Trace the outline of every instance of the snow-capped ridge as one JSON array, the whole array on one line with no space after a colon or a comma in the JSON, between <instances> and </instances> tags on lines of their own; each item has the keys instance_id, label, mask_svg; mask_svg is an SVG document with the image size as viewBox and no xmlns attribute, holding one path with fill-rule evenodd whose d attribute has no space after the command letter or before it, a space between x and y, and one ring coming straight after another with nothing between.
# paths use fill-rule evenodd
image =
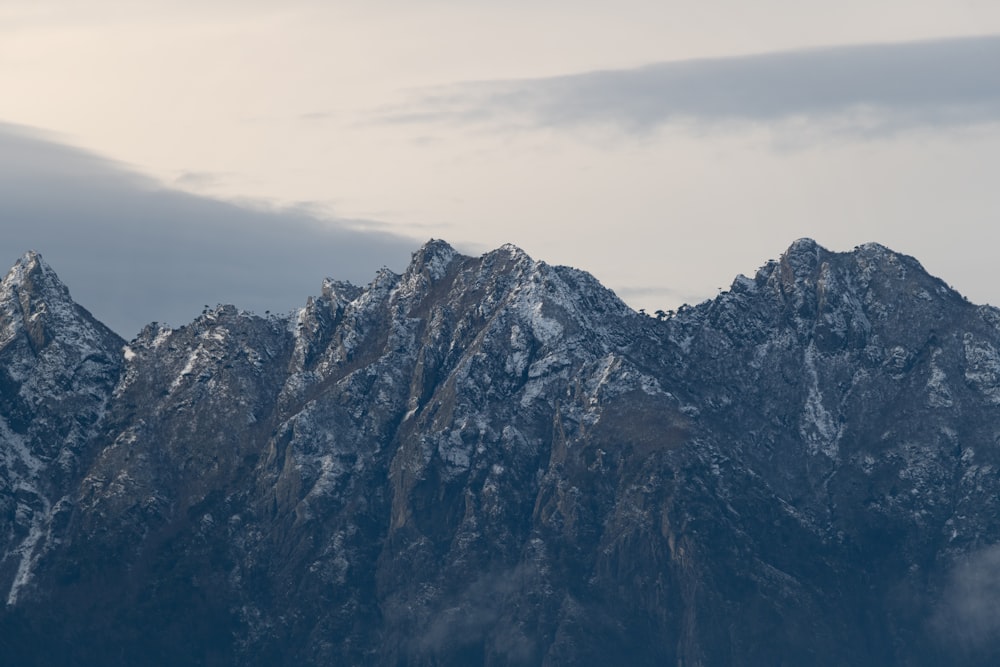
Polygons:
<instances>
[{"instance_id":1,"label":"snow-capped ridge","mask_svg":"<svg viewBox=\"0 0 1000 667\"><path fill-rule=\"evenodd\" d=\"M123 341L114 333L73 300L67 287L37 251L29 251L19 258L0 283L0 348L8 344L23 333L36 354L58 338L66 345L80 349L113 347L117 349Z\"/></svg>"},{"instance_id":2,"label":"snow-capped ridge","mask_svg":"<svg viewBox=\"0 0 1000 667\"><path fill-rule=\"evenodd\" d=\"M1000 456L994 419L1000 400L1000 312L951 299L909 261L876 244L836 253L802 238L751 278L737 275L730 291L659 321L635 313L587 272L534 260L511 244L473 258L436 239L421 247L401 276L383 268L365 288L330 279L294 313L261 318L221 305L176 330L150 324L130 343L96 337L75 305L59 320L58 299L39 298L40 310L23 309L27 277L28 258L9 282L13 321L51 322L54 342L36 353L22 334L0 350L0 518L0 587L14 616L0 617L7 661L18 664L102 663L92 655L141 664L153 649L170 653L156 664L188 664L217 650L222 663L262 667L339 664L563 664L631 662L723 665L744 654L752 664L957 664L910 645L928 626L910 608L933 609L949 579L948 564L1000 540ZM50 633L51 609L58 610L59 633ZM222 633L202 633L228 618Z\"/></svg>"},{"instance_id":3,"label":"snow-capped ridge","mask_svg":"<svg viewBox=\"0 0 1000 667\"><path fill-rule=\"evenodd\" d=\"M20 284L23 280L25 275L33 270L39 270L45 273L49 268L45 263L40 253L34 250L29 250L19 257L15 262L4 279L4 282L12 281L15 284Z\"/></svg>"},{"instance_id":4,"label":"snow-capped ridge","mask_svg":"<svg viewBox=\"0 0 1000 667\"><path fill-rule=\"evenodd\" d=\"M830 252L809 238L801 238L792 243L789 247L780 257L779 264L783 278L788 283L801 281L808 278L816 271L822 256Z\"/></svg>"},{"instance_id":5,"label":"snow-capped ridge","mask_svg":"<svg viewBox=\"0 0 1000 667\"><path fill-rule=\"evenodd\" d=\"M361 292L362 288L348 281L332 279L328 277L323 280L321 291L321 295L326 298L335 303L347 303L357 298Z\"/></svg>"},{"instance_id":6,"label":"snow-capped ridge","mask_svg":"<svg viewBox=\"0 0 1000 667\"><path fill-rule=\"evenodd\" d=\"M810 237L802 237L792 242L783 255L810 254L814 254L819 251L825 251L826 249Z\"/></svg>"},{"instance_id":7,"label":"snow-capped ridge","mask_svg":"<svg viewBox=\"0 0 1000 667\"><path fill-rule=\"evenodd\" d=\"M412 255L411 262L407 270L407 274L421 273L425 274L432 280L439 280L443 278L453 260L460 256L452 246L443 240L431 239Z\"/></svg>"},{"instance_id":8,"label":"snow-capped ridge","mask_svg":"<svg viewBox=\"0 0 1000 667\"><path fill-rule=\"evenodd\" d=\"M522 249L518 246L512 243L505 243L495 250L498 252L502 252L514 257L526 257L530 259L530 256Z\"/></svg>"},{"instance_id":9,"label":"snow-capped ridge","mask_svg":"<svg viewBox=\"0 0 1000 667\"><path fill-rule=\"evenodd\" d=\"M866 242L855 247L853 252L875 255L898 254L890 248L878 242Z\"/></svg>"},{"instance_id":10,"label":"snow-capped ridge","mask_svg":"<svg viewBox=\"0 0 1000 667\"><path fill-rule=\"evenodd\" d=\"M69 299L68 289L58 278L55 273L43 260L41 254L35 251L28 251L17 260L0 283L0 302L8 301L16 292L27 291L29 298L38 299L42 297L65 299Z\"/></svg>"},{"instance_id":11,"label":"snow-capped ridge","mask_svg":"<svg viewBox=\"0 0 1000 667\"><path fill-rule=\"evenodd\" d=\"M53 512L60 494L56 485L71 473L103 420L125 356L124 341L72 300L68 289L37 252L31 251L20 257L0 283L0 363L5 381L0 396L3 408L0 412L0 488L14 488L19 494L7 545L10 551L0 555L0 570L17 562L6 600L13 606L33 580L35 568L41 555L54 545L49 538Z\"/></svg>"}]
</instances>

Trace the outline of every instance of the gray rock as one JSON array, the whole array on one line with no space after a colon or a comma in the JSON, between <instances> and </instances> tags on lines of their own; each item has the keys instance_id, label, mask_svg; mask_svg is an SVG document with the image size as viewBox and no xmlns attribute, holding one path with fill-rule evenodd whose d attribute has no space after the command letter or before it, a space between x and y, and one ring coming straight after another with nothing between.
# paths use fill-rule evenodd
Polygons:
<instances>
[{"instance_id":1,"label":"gray rock","mask_svg":"<svg viewBox=\"0 0 1000 667\"><path fill-rule=\"evenodd\" d=\"M78 307L38 255L27 254L0 285L0 559L0 648L22 664L178 665L609 665L986 665L1000 654L993 592L1000 581L995 545L1000 539L1000 310L970 304L912 259L871 243L839 254L802 239L751 278L740 276L718 298L656 320L635 313L586 273L533 260L513 245L470 258L435 240L418 250L402 276L384 270L365 288L331 281L291 317L261 317L221 305L180 330L151 325L127 345Z\"/></svg>"}]
</instances>

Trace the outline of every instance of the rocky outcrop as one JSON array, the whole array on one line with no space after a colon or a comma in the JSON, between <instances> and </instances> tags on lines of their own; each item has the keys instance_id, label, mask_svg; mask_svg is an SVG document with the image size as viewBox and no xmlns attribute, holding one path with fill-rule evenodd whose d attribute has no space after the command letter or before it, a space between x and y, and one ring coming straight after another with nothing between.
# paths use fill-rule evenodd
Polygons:
<instances>
[{"instance_id":1,"label":"rocky outcrop","mask_svg":"<svg viewBox=\"0 0 1000 667\"><path fill-rule=\"evenodd\" d=\"M751 278L740 276L717 298L660 320L638 315L584 272L535 261L511 245L479 257L464 257L439 240L422 247L402 276L384 270L365 288L331 280L293 316L263 318L223 305L178 330L154 324L126 345L81 309L36 254L20 260L0 288L0 589L8 598L0 619L0 648L23 664L412 665L672 664L685 665L990 665L1000 650L988 595L1000 582L997 439L1000 435L1000 311L970 304L910 258L873 244L836 254L802 239Z\"/></svg>"},{"instance_id":2,"label":"rocky outcrop","mask_svg":"<svg viewBox=\"0 0 1000 667\"><path fill-rule=\"evenodd\" d=\"M52 530L65 521L72 509L72 493L88 461L89 445L100 429L121 364L122 340L71 300L68 290L35 252L24 255L0 283L0 582L8 606L16 604L23 590L32 585L33 572L38 559L56 545Z\"/></svg>"}]
</instances>

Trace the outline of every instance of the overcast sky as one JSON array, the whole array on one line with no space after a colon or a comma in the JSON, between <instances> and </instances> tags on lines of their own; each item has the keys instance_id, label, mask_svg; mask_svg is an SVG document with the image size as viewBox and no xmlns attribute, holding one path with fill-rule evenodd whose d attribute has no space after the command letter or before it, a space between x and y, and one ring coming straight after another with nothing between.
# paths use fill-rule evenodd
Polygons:
<instances>
[{"instance_id":1,"label":"overcast sky","mask_svg":"<svg viewBox=\"0 0 1000 667\"><path fill-rule=\"evenodd\" d=\"M1000 4L991 0L758 0L460 2L445 0L247 1L4 0L0 10L0 167L0 223L7 262L31 246L43 252L83 304L130 336L138 320L183 318L191 305L170 307L160 272L193 265L182 298L199 304L228 299L259 310L265 288L244 278L271 270L277 288L267 302L295 307L318 290L316 272L363 283L382 263L399 270L411 248L433 235L474 254L511 241L538 258L588 269L635 307L666 308L710 297L739 273L748 273L804 235L838 251L874 240L914 256L974 301L1000 303L995 259L1000 203L995 174L1000 173ZM164 308L112 314L144 290ZM58 242L63 229L72 230L73 243ZM311 260L289 260L296 247Z\"/></svg>"},{"instance_id":2,"label":"overcast sky","mask_svg":"<svg viewBox=\"0 0 1000 667\"><path fill-rule=\"evenodd\" d=\"M261 204L238 205L162 187L157 182L93 154L59 144L24 128L0 124L0 211L3 239L1 262L10 267L25 250L38 250L70 289L74 299L123 336L131 337L152 320L178 327L193 319L205 307L228 302L256 312L286 313L320 292L323 278L332 275L364 285L381 265L404 265L418 241L388 232L371 222L317 217L308 207L266 207Z\"/></svg>"}]
</instances>

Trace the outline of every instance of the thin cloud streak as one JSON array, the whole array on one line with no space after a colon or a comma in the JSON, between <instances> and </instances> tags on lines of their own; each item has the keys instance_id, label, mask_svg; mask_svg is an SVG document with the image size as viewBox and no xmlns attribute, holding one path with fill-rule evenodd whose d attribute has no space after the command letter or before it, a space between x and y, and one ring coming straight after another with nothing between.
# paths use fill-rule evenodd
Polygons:
<instances>
[{"instance_id":1,"label":"thin cloud streak","mask_svg":"<svg viewBox=\"0 0 1000 667\"><path fill-rule=\"evenodd\" d=\"M401 270L419 241L373 229L377 224L317 216L314 205L280 209L245 206L171 190L118 164L82 150L67 146L29 129L0 123L0 228L5 256L0 258L0 274L28 249L38 250L69 287L76 300L116 331L128 337L153 320L179 325L194 319L204 304L227 303L258 312L285 312L303 304L309 295L317 293L325 276L366 283L383 264Z\"/></svg>"},{"instance_id":2,"label":"thin cloud streak","mask_svg":"<svg viewBox=\"0 0 1000 667\"><path fill-rule=\"evenodd\" d=\"M956 126L1000 120L1000 35L915 42L834 47L734 57L658 63L632 69L597 71L549 78L465 83L422 92L414 103L386 112L384 121L407 123L503 124L509 126L554 128L595 124L616 126L628 132L642 134L666 124L770 123L801 120L828 122L865 132L882 133L917 127Z\"/></svg>"}]
</instances>

